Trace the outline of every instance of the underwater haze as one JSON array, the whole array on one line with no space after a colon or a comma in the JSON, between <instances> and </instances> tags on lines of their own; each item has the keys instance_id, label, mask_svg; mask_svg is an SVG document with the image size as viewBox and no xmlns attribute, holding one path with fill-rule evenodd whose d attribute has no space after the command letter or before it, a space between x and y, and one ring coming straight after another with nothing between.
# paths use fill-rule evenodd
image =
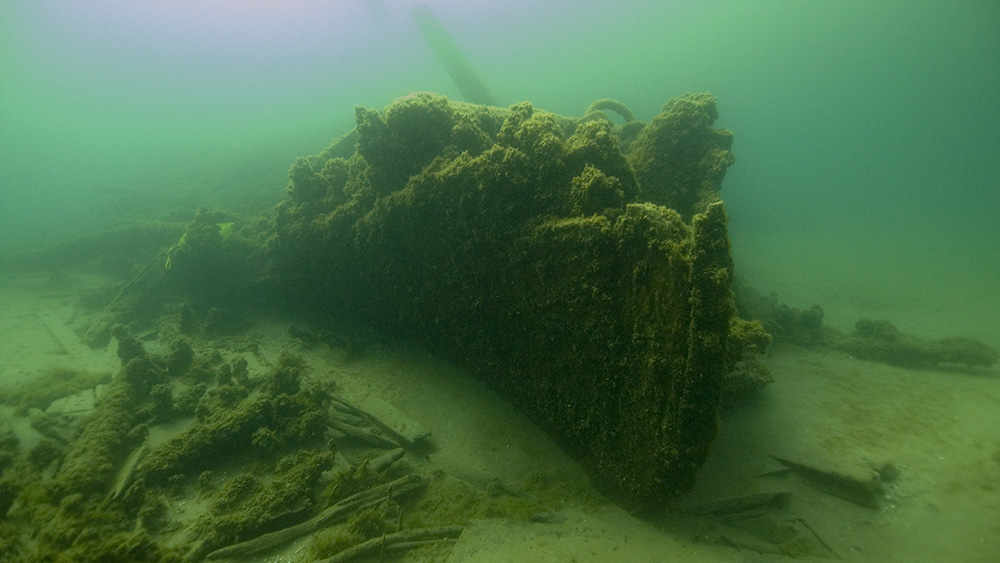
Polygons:
<instances>
[{"instance_id":1,"label":"underwater haze","mask_svg":"<svg viewBox=\"0 0 1000 563\"><path fill-rule=\"evenodd\" d=\"M996 213L1000 206L1000 3L984 0L926 2L672 1L441 1L427 1L502 106L524 100L554 112L578 116L594 98L614 97L628 104L640 119L650 119L667 99L688 91L711 91L719 100L721 126L734 130L736 162L724 184L738 266L746 276L794 301L812 298L804 286L824 286L844 269L873 280L865 286L890 298L897 280L916 291L996 294L1000 270ZM459 99L459 92L423 40L410 15L417 2L382 0L218 1L9 0L0 9L0 251L39 247L166 209L202 204L226 208L269 205L280 199L287 168L296 155L311 154L353 126L353 106L379 107L411 91L434 91ZM970 320L977 335L999 340L979 317ZM815 266L823 273L816 279L801 272ZM832 295L850 301L862 295Z\"/></svg>"},{"instance_id":2,"label":"underwater haze","mask_svg":"<svg viewBox=\"0 0 1000 563\"><path fill-rule=\"evenodd\" d=\"M922 320L901 309L951 296L952 304L925 308L974 335L995 342L1000 252L996 215L1000 205L1000 3L984 0L926 2L672 1L427 1L501 106L524 100L554 112L579 116L592 100L610 96L628 104L640 119L650 119L667 99L688 91L709 91L719 99L720 125L734 131L736 159L723 187L740 276L794 303L841 301L845 323L853 315L849 307L891 306L907 328L923 329ZM380 107L410 91L435 91L459 100L460 93L423 39L411 16L417 2L382 0L318 1L117 1L11 0L0 6L0 252L44 247L80 234L171 211L184 221L198 204L234 210L263 209L281 199L286 170L295 156L313 153L353 127L353 106Z\"/></svg>"},{"instance_id":3,"label":"underwater haze","mask_svg":"<svg viewBox=\"0 0 1000 563\"><path fill-rule=\"evenodd\" d=\"M59 506L14 490L14 459L29 459L24 481L41 492L63 458L87 469L88 440L56 436L71 446L31 449L42 408L78 437L85 418L67 416L101 409L97 385L148 347L155 360L187 354L192 373L218 388L243 378L315 368L308 376L366 401L411 431L403 441L435 439L428 449L407 450L406 461L461 480L490 503L523 502L518 483L550 496L524 520L483 519L457 543L450 561L579 560L769 561L818 553L853 561L1000 561L1000 438L998 434L1000 314L1000 4L998 0L619 0L5 0L0 3L0 295L0 465L0 531L0 551L0 563L17 560L7 545L45 545L47 512L30 513L34 502L69 522L84 513L68 494ZM719 391L699 365L722 366L747 379L746 403L726 404L717 429L714 410L691 425L706 435L704 463L678 520L637 519L599 495L576 454L560 447L533 421L458 367L351 325L312 330L297 306L325 316L324 298L392 300L371 284L339 293L336 277L397 281L388 268L357 275L368 256L320 265L340 247L312 249L343 225L329 219L361 197L340 202L313 187L332 174L367 176L337 159L313 166L354 140L300 164L291 190L288 170L355 128L355 107L380 109L417 91L507 107L519 102L575 119L596 99L617 99L645 123L683 93L712 93L720 115L713 127L732 131L735 162L727 171L709 229L719 238L684 238L662 261L683 274L648 299L696 307L704 280L719 282L717 334L729 334L728 344L697 355L689 342L717 343L683 313L663 313L690 339L675 347L706 364L685 364L684 376ZM118 414L128 421L163 403L189 417L200 403L228 412L201 383L179 379L173 391L142 392ZM793 490L795 518L750 531L778 536L773 542L706 527L722 504L776 515ZM116 453L121 463L105 507L125 491L146 453L184 429L171 417L153 424L149 442L127 425L136 449ZM94 253L96 270L63 271L61 262L103 233L116 242L148 231L147 258ZM597 286L573 283L595 301L551 301L555 319L567 309L614 318L608 333L629 339L624 299L596 312ZM246 296L273 280L241 280L261 272L269 244L288 285L303 282L303 295ZM739 305L765 303L760 325L732 317L725 241L727 216ZM432 223L419 218L392 232L431 279L450 280L420 253L429 246L408 227ZM156 500L158 509L197 529L199 492ZM295 306L292 319L252 319L203 303L237 301L262 317L272 298ZM703 124L723 144L685 149L682 159L729 164L728 135ZM696 395L651 378L635 380L654 406ZM595 402L642 415L653 409L624 393L621 401L594 386ZM499 301L484 292L497 317L530 317L531 301ZM525 330L524 345L498 349L508 358L550 353ZM868 337L917 358L879 357L863 347ZM637 356L587 325L598 350ZM569 330L548 345L568 357L580 350ZM229 480L229 470L198 470L198 486ZM334 441L315 462L317 480L334 461ZM650 423L636 432L657 453L683 451L646 438ZM660 345L669 338L636 329L631 339ZM17 392L47 387L29 411ZM279 438L253 432L254 447L275 448ZM592 441L629 444L617 427ZM416 108L441 98L419 95L394 106ZM455 308L439 330L463 324L465 309ZM25 273L12 266L20 256L43 258ZM173 289L192 290L191 302L170 302ZM592 251L613 263L628 252ZM954 349L986 357L954 361ZM558 411L562 403L537 402L538 411ZM619 386L624 360L606 380ZM592 219L574 207L575 227Z\"/></svg>"}]
</instances>

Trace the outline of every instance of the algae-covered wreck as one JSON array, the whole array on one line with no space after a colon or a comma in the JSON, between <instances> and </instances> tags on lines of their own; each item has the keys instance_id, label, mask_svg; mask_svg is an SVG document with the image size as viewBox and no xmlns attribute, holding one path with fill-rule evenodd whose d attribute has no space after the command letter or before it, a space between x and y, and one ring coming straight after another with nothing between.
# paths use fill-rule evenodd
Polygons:
<instances>
[{"instance_id":1,"label":"algae-covered wreck","mask_svg":"<svg viewBox=\"0 0 1000 563\"><path fill-rule=\"evenodd\" d=\"M0 434L0 561L193 561L244 557L280 549L308 534L314 559L428 543L430 550L449 545L473 519L486 515L538 521L559 497L491 494L437 468L415 442L426 433L401 433L338 393L338 377L315 373L296 355L333 333L375 331L418 345L478 374L575 454L614 497L633 507L657 508L689 489L715 435L721 399L761 383L744 360L769 341L760 324L735 317L726 215L717 193L731 158L731 133L711 127L717 117L714 98L705 94L675 98L648 124L635 121L621 103L602 99L579 120L557 116L520 103L508 109L452 102L441 96L420 93L397 101L381 111L357 109L357 128L316 156L298 159L291 168L288 196L271 216L248 218L201 210L181 234L180 225L150 225L157 235L135 255L132 281L107 293L78 331L87 343L102 348L114 337L121 364L88 413L76 417L38 411L32 423L43 439L25 446L11 433ZM262 307L285 325L284 336L302 343L300 348L241 335ZM603 111L617 111L627 122L617 126Z\"/></svg>"},{"instance_id":2,"label":"algae-covered wreck","mask_svg":"<svg viewBox=\"0 0 1000 563\"><path fill-rule=\"evenodd\" d=\"M760 328L735 319L731 291L732 269L726 217L717 193L731 157L732 133L711 127L718 116L713 96L693 93L670 101L648 125L630 120L618 127L598 108L576 121L538 110L526 102L504 109L453 102L437 95L419 94L398 100L380 112L357 108L357 130L316 156L298 159L290 171L289 199L280 206L268 252L286 295L311 309L362 318L474 370L591 464L600 480L626 500L649 506L688 490L716 432L718 410L726 376L746 346L767 339Z\"/></svg>"}]
</instances>

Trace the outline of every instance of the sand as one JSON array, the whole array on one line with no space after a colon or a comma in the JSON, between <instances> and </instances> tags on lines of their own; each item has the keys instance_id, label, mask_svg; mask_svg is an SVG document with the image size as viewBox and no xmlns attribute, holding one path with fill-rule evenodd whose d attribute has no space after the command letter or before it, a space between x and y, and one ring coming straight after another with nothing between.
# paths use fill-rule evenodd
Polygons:
<instances>
[{"instance_id":1,"label":"sand","mask_svg":"<svg viewBox=\"0 0 1000 563\"><path fill-rule=\"evenodd\" d=\"M681 502L688 507L712 500L763 491L789 491L792 500L775 518L809 532L826 546L825 558L879 562L996 562L1000 550L1000 379L996 370L944 369L904 369L854 359L844 353L777 345L764 360L776 380L755 399L726 413L718 440L693 492ZM494 392L458 368L403 345L379 344L360 356L323 345L307 349L287 336L288 321L268 320L254 324L247 335L259 344L258 360L265 362L292 347L306 359L312 377L335 380L344 395L363 405L389 405L400 415L429 430L434 448L426 453L429 463L480 488L495 479L516 488L529 486L563 498L551 522L483 520L468 527L447 558L447 562L533 561L673 561L702 562L787 561L787 557L709 543L718 539L711 526L693 517L634 516L603 498L590 484L582 465ZM13 389L52 367L116 371L114 349L92 351L70 338L76 295L101 281L81 276L64 278L54 285L46 275L17 275L0 279L0 389ZM879 510L864 508L817 490L788 474L770 474L782 468L771 455L850 473L867 471L890 462L899 472ZM3 407L0 422L31 442L26 421ZM265 561L304 561L303 540ZM824 560L816 553L798 560Z\"/></svg>"}]
</instances>

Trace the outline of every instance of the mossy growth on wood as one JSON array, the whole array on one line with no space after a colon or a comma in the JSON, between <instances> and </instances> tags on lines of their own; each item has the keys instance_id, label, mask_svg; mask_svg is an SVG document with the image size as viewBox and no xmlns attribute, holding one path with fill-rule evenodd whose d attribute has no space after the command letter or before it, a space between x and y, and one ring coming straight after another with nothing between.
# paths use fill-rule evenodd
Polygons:
<instances>
[{"instance_id":1,"label":"mossy growth on wood","mask_svg":"<svg viewBox=\"0 0 1000 563\"><path fill-rule=\"evenodd\" d=\"M723 378L731 368L729 349L733 327L732 270L726 215L716 192L731 158L731 133L711 128L716 115L714 97L698 93L674 100L628 144L619 140L620 127L601 119L572 120L541 111L526 102L504 109L451 102L440 96L418 93L379 111L357 108L357 152L345 158L342 142L314 157L297 159L290 173L289 199L279 207L269 253L287 298L315 312L353 315L464 365L480 375L594 467L597 476L624 500L651 507L689 489L716 433Z\"/></svg>"}]
</instances>

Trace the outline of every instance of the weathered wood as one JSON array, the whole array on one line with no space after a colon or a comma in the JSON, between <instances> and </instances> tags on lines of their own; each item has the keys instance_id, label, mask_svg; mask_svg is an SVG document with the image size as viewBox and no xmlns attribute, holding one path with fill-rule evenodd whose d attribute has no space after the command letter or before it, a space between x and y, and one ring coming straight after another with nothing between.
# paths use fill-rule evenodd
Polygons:
<instances>
[{"instance_id":1,"label":"weathered wood","mask_svg":"<svg viewBox=\"0 0 1000 563\"><path fill-rule=\"evenodd\" d=\"M125 492L135 479L136 469L140 463L150 450L148 442L144 441L141 445L134 449L125 461L119 471L115 481L106 499L108 502L116 500Z\"/></svg>"},{"instance_id":2,"label":"weathered wood","mask_svg":"<svg viewBox=\"0 0 1000 563\"><path fill-rule=\"evenodd\" d=\"M374 396L368 396L364 398L364 408L340 395L334 395L332 402L332 416L342 422L356 426L362 426L366 423L377 429L386 437L403 447L410 448L417 442L430 437L430 431L420 424L392 405Z\"/></svg>"},{"instance_id":3,"label":"weathered wood","mask_svg":"<svg viewBox=\"0 0 1000 563\"><path fill-rule=\"evenodd\" d=\"M391 440L380 435L374 433L364 428L352 425L334 418L329 418L327 422L330 427L344 434L366 442L374 446L382 448L395 448L398 444Z\"/></svg>"},{"instance_id":4,"label":"weathered wood","mask_svg":"<svg viewBox=\"0 0 1000 563\"><path fill-rule=\"evenodd\" d=\"M274 269L289 298L312 310L357 318L462 365L483 378L569 448L591 461L599 481L626 501L653 507L690 489L717 431L723 377L731 367L732 268L725 213L717 193L731 156L732 133L711 127L718 114L713 96L693 93L671 101L623 148L616 130L606 119L575 123L522 103L506 109L455 103L433 94L418 94L398 100L381 112L357 107L357 152L347 160L321 155L298 159L290 172L289 200L279 207L273 250Z\"/></svg>"},{"instance_id":5,"label":"weathered wood","mask_svg":"<svg viewBox=\"0 0 1000 563\"><path fill-rule=\"evenodd\" d=\"M806 484L815 489L838 497L863 507L878 510L885 494L880 476L875 470L864 476L855 476L842 472L831 470L772 456L777 461L801 477Z\"/></svg>"},{"instance_id":6,"label":"weathered wood","mask_svg":"<svg viewBox=\"0 0 1000 563\"><path fill-rule=\"evenodd\" d=\"M426 486L427 482L420 474L411 474L385 484L379 485L346 498L342 500L310 519L295 525L262 535L252 539L216 550L208 554L205 558L211 560L238 557L245 557L273 550L302 536L341 520L363 509L382 502L388 497L394 497L408 493Z\"/></svg>"},{"instance_id":7,"label":"weathered wood","mask_svg":"<svg viewBox=\"0 0 1000 563\"><path fill-rule=\"evenodd\" d=\"M368 467L376 472L382 472L404 456L405 452L404 448L396 448L368 461Z\"/></svg>"},{"instance_id":8,"label":"weathered wood","mask_svg":"<svg viewBox=\"0 0 1000 563\"><path fill-rule=\"evenodd\" d=\"M460 536L464 528L460 526L446 526L444 527L432 527L401 531L373 538L344 550L329 558L321 560L317 563L343 563L365 555L377 552L399 552L442 540L454 540Z\"/></svg>"}]
</instances>

